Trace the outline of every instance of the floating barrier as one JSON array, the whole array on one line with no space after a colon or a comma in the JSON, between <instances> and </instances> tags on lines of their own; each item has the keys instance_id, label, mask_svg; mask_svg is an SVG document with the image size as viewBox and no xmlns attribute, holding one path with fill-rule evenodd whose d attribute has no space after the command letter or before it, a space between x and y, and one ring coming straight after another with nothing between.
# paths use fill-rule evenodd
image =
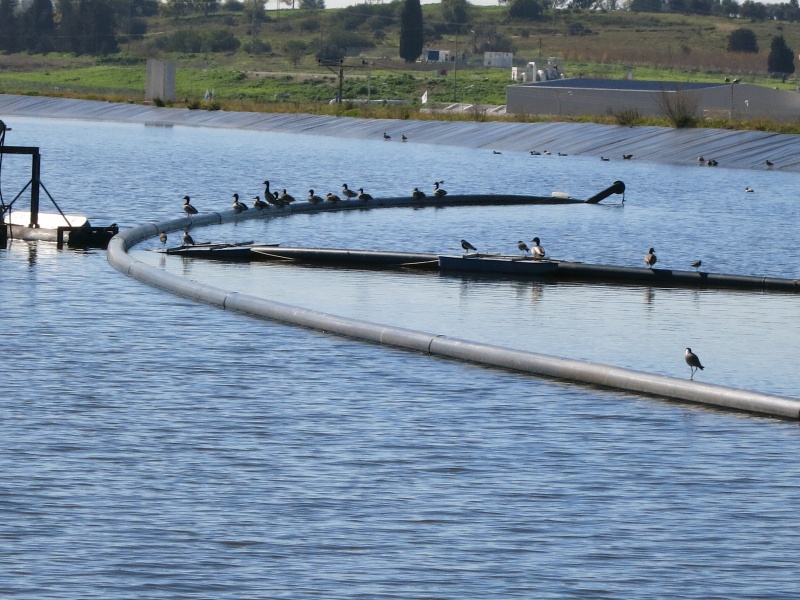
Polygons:
<instances>
[{"instance_id":1,"label":"floating barrier","mask_svg":"<svg viewBox=\"0 0 800 600\"><path fill-rule=\"evenodd\" d=\"M253 211L238 213L231 211L144 225L122 232L113 238L109 244L107 254L110 264L127 275L156 287L228 310L361 340L446 358L460 360L573 382L691 402L782 418L800 420L800 399L761 393L647 373L601 364L562 358L512 349L429 333L379 324L301 308L188 280L133 258L128 253L129 248L164 231L258 217ZM317 205L281 208L261 217L266 217L295 212L311 212Z\"/></svg>"}]
</instances>

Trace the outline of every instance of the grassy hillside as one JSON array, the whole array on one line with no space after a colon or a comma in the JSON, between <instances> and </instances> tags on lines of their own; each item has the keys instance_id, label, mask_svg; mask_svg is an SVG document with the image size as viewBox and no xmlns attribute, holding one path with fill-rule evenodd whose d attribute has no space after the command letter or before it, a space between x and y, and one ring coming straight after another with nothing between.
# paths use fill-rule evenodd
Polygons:
<instances>
[{"instance_id":1,"label":"grassy hillside","mask_svg":"<svg viewBox=\"0 0 800 600\"><path fill-rule=\"evenodd\" d=\"M0 56L0 87L1 91L106 98L125 101L142 101L145 82L144 64L147 58L173 59L178 62L177 91L178 103L204 108L321 111L364 110L358 107L329 107L328 102L338 93L338 79L332 71L318 65L313 53L330 41L363 48L359 56L348 58L343 90L345 98L391 98L411 101L413 109L386 109L393 116L409 116L419 105L420 98L427 89L431 103L458 101L479 104L505 104L505 87L511 83L509 70L482 67L484 48L512 47L517 65L553 56L562 59L567 75L620 78L631 70L637 79L674 79L686 81L718 81L727 76L740 77L747 82L794 90L796 81L769 80L766 65L772 35L783 35L791 49L800 50L800 24L773 21L747 22L735 19L667 14L585 11L554 11L537 22L509 20L505 7L473 7L472 20L456 37L454 26L443 21L440 4L423 6L427 47L467 54L454 76L452 64L407 64L398 58L399 30L398 3L388 5L362 5L336 10L312 11L283 9L269 11L263 21L254 21L247 13L226 11L177 18L161 16L146 19L148 32L139 39L123 39L121 54L100 59L52 54L41 56L15 54ZM238 50L221 52L169 52L176 38L220 33L230 34L240 42ZM755 31L761 49L756 55L726 52L728 34L738 26ZM294 58L287 48L291 45L303 44L307 50ZM202 100L207 90L214 93L213 103ZM439 76L439 68L448 68L447 76Z\"/></svg>"}]
</instances>

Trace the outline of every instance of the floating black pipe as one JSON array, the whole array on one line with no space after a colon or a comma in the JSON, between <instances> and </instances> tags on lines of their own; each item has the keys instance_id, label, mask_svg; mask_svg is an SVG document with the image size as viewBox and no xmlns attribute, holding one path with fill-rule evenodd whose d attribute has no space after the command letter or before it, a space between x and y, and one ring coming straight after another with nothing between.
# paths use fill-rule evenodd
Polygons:
<instances>
[{"instance_id":1,"label":"floating black pipe","mask_svg":"<svg viewBox=\"0 0 800 600\"><path fill-rule=\"evenodd\" d=\"M585 202L589 204L596 204L613 194L624 194L625 188L624 182L617 180L609 187L588 199ZM624 195L623 197L623 203L624 201Z\"/></svg>"}]
</instances>

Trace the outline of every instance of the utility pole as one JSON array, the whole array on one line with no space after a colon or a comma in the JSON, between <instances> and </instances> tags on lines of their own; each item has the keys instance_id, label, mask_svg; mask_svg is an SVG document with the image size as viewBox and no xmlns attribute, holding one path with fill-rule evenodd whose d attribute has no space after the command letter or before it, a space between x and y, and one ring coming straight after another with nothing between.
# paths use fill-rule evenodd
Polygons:
<instances>
[{"instance_id":1,"label":"utility pole","mask_svg":"<svg viewBox=\"0 0 800 600\"><path fill-rule=\"evenodd\" d=\"M338 78L338 86L337 103L341 104L343 92L343 83L345 74L345 70L351 71L367 64L364 60L360 65L347 65L344 63L344 59L335 60L323 59L318 59L318 65L326 68L336 75Z\"/></svg>"}]
</instances>

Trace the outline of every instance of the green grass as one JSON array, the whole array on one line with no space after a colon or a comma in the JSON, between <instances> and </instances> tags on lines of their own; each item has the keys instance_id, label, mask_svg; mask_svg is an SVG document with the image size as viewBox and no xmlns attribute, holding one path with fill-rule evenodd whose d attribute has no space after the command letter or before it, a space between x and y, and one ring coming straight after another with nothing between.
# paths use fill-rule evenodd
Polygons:
<instances>
[{"instance_id":1,"label":"green grass","mask_svg":"<svg viewBox=\"0 0 800 600\"><path fill-rule=\"evenodd\" d=\"M766 59L772 34L783 34L791 48L800 50L800 25L770 21L753 23L712 17L596 11L557 11L536 22L509 21L505 7L474 7L470 33L456 37L451 33L427 40L428 47L468 52L468 62L454 74L451 64L407 64L397 58L399 35L397 22L384 27L382 20L368 20L352 29L352 33L375 41L376 46L366 51L368 65L360 65L361 59L347 59L348 67L343 86L343 98L403 99L412 105L402 110L358 105L330 107L329 102L338 92L338 81L333 72L318 66L312 54L305 57L295 66L282 53L283 44L292 39L301 39L310 45L341 26L342 10L269 12L268 21L259 25L254 37L271 45L272 53L259 55L244 52L167 55L158 52L157 39L180 29L227 28L244 43L253 40L251 25L242 13L221 12L205 17L198 15L177 19L162 17L147 19L150 33L141 40L122 44L122 54L98 59L61 55L0 55L0 91L99 98L136 102L143 101L145 83L145 56L177 61L176 104L228 110L288 111L398 118L430 118L418 112L421 96L427 89L430 104L460 102L489 105L505 104L506 88L511 83L509 70L482 67L482 31L491 30L512 39L517 65L554 56L561 58L566 74L605 78L622 78L631 70L636 79L718 82L731 74L749 83L794 90L795 79L783 84L766 76ZM756 32L761 51L753 56L726 52L727 36L735 27L747 27ZM718 126L741 127L787 131L785 125L758 123L714 123ZM426 23L433 26L441 19L441 6L435 4L422 6ZM569 25L579 22L591 35L569 36ZM481 113L474 114L436 118L485 119ZM214 92L214 106L201 102L207 90ZM614 122L609 116L597 116L591 121ZM532 121L536 116L520 116L507 119ZM319 29L308 30L307 22L318 21ZM449 69L446 78L436 75L439 68Z\"/></svg>"}]
</instances>

